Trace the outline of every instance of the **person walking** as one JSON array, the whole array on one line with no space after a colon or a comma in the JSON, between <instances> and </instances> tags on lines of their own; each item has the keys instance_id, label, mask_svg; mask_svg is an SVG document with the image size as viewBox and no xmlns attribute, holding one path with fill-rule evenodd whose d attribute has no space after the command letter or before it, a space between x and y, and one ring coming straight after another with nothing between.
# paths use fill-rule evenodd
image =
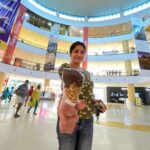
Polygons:
<instances>
[{"instance_id":1,"label":"person walking","mask_svg":"<svg viewBox=\"0 0 150 150\"><path fill-rule=\"evenodd\" d=\"M28 107L27 113L29 114L29 113L32 108L33 107L34 107L34 111L33 114L36 115L37 115L36 111L40 101L41 91L41 85L36 86L38 87L33 91L29 104L28 102L29 109Z\"/></svg>"},{"instance_id":2,"label":"person walking","mask_svg":"<svg viewBox=\"0 0 150 150\"><path fill-rule=\"evenodd\" d=\"M27 103L29 101L30 101L34 88L32 85L29 90L28 96L25 101L25 107Z\"/></svg>"},{"instance_id":3,"label":"person walking","mask_svg":"<svg viewBox=\"0 0 150 150\"><path fill-rule=\"evenodd\" d=\"M2 97L1 95L1 100L5 100L5 104L6 103L9 96L9 89L10 88L6 87L3 92Z\"/></svg>"},{"instance_id":4,"label":"person walking","mask_svg":"<svg viewBox=\"0 0 150 150\"><path fill-rule=\"evenodd\" d=\"M93 89L94 85L92 80L91 79L90 74L87 70L80 68L81 64L84 59L86 52L86 48L83 42L76 42L71 45L70 50L70 55L71 59L70 63L66 63L61 65L59 69L59 74L62 81L63 69L66 68L72 68L77 70L82 73L84 77L84 81L83 85L79 98L80 101L85 101L86 103L86 107L82 110L76 110L76 115L68 117L66 117L67 107L66 108L62 107L63 104L60 99L60 102L58 106L58 117L57 126L56 128L59 146L59 150L91 150L92 148L93 134L93 113L94 105L96 105L96 103L100 106L100 112L105 112L106 108L105 104L101 101L97 102L98 101L94 99ZM60 120L63 120L65 125L65 131L62 132L60 126ZM73 127L76 126L73 131L71 130L72 131L68 130ZM67 79L70 80L72 79Z\"/></svg>"},{"instance_id":5,"label":"person walking","mask_svg":"<svg viewBox=\"0 0 150 150\"><path fill-rule=\"evenodd\" d=\"M14 118L17 118L21 116L19 115L18 114L18 113L21 107L25 100L25 99L28 95L28 90L29 80L26 80L23 84L18 87L15 92L17 96L16 98L16 102L17 106L16 111L14 115Z\"/></svg>"},{"instance_id":6,"label":"person walking","mask_svg":"<svg viewBox=\"0 0 150 150\"><path fill-rule=\"evenodd\" d=\"M10 102L14 93L14 87L12 87L9 92L9 96L8 99L9 97L9 102Z\"/></svg>"}]
</instances>

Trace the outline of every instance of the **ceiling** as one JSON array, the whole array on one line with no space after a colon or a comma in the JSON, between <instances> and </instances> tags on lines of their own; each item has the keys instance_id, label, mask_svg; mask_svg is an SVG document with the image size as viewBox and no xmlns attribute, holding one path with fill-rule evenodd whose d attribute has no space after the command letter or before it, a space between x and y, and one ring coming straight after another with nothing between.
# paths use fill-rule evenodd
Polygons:
<instances>
[{"instance_id":1,"label":"ceiling","mask_svg":"<svg viewBox=\"0 0 150 150\"><path fill-rule=\"evenodd\" d=\"M138 5L142 4L148 1L149 0L34 0L36 1L40 4L46 7L56 11L71 15L82 16L96 16L107 15L113 13L120 12L121 10L125 10L130 8L135 7Z\"/></svg>"}]
</instances>

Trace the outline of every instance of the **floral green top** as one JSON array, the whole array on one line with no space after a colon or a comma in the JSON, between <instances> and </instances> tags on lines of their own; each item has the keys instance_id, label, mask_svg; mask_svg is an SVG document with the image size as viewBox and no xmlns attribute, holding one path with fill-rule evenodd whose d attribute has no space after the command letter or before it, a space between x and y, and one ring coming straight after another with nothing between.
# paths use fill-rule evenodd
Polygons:
<instances>
[{"instance_id":1,"label":"floral green top","mask_svg":"<svg viewBox=\"0 0 150 150\"><path fill-rule=\"evenodd\" d=\"M82 69L82 71L80 71L84 76L85 80L84 81L83 87L79 96L80 101L81 100L85 100L87 104L87 107L86 105L85 109L82 110L78 112L80 118L83 119L88 119L92 118L93 110L93 101L94 97L93 90L94 85L92 79L91 81L90 73L86 70ZM61 80L62 78L62 73L64 68L70 68L70 65L66 63L64 63L64 65L63 63L59 69L59 73Z\"/></svg>"}]
</instances>

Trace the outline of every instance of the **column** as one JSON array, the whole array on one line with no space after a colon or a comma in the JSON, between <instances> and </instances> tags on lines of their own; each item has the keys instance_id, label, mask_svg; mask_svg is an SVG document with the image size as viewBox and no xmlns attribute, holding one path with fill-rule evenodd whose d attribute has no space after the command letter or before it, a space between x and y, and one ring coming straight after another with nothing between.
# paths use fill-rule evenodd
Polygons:
<instances>
[{"instance_id":1,"label":"column","mask_svg":"<svg viewBox=\"0 0 150 150\"><path fill-rule=\"evenodd\" d=\"M10 39L6 50L5 51L3 58L3 62L7 64L10 64L15 50L17 42L19 35L20 32L23 24L23 22L25 18L24 16L27 10L23 5L20 5L18 15L15 23L14 24L12 31L12 33L10 35Z\"/></svg>"},{"instance_id":2,"label":"column","mask_svg":"<svg viewBox=\"0 0 150 150\"><path fill-rule=\"evenodd\" d=\"M2 72L0 72L0 93L2 93L3 86L4 82L5 81L7 77L6 73Z\"/></svg>"},{"instance_id":3,"label":"column","mask_svg":"<svg viewBox=\"0 0 150 150\"><path fill-rule=\"evenodd\" d=\"M133 84L128 84L128 102L132 104L135 104L136 100L135 93L135 89Z\"/></svg>"},{"instance_id":4,"label":"column","mask_svg":"<svg viewBox=\"0 0 150 150\"><path fill-rule=\"evenodd\" d=\"M44 71L54 70L55 68L56 55L57 51L59 36L59 34L60 24L55 23L52 27L51 25L51 29L49 39L47 50L45 62L44 67Z\"/></svg>"},{"instance_id":5,"label":"column","mask_svg":"<svg viewBox=\"0 0 150 150\"><path fill-rule=\"evenodd\" d=\"M129 53L129 47L128 40L126 40L122 42L122 46L124 54L125 53Z\"/></svg>"},{"instance_id":6,"label":"column","mask_svg":"<svg viewBox=\"0 0 150 150\"><path fill-rule=\"evenodd\" d=\"M125 65L126 75L132 75L132 65L131 61L125 61ZM128 40L126 40L122 42L123 52L125 53L129 53L130 52Z\"/></svg>"},{"instance_id":7,"label":"column","mask_svg":"<svg viewBox=\"0 0 150 150\"><path fill-rule=\"evenodd\" d=\"M125 65L126 75L130 76L131 74L132 76L132 66L131 61L127 60L129 61L125 61Z\"/></svg>"},{"instance_id":8,"label":"column","mask_svg":"<svg viewBox=\"0 0 150 150\"><path fill-rule=\"evenodd\" d=\"M45 79L44 81L44 85L45 91L50 85L50 80L49 79Z\"/></svg>"},{"instance_id":9,"label":"column","mask_svg":"<svg viewBox=\"0 0 150 150\"><path fill-rule=\"evenodd\" d=\"M82 68L87 69L88 61L88 27L84 27L83 30L83 40L86 47L86 51L85 58L82 64Z\"/></svg>"}]
</instances>

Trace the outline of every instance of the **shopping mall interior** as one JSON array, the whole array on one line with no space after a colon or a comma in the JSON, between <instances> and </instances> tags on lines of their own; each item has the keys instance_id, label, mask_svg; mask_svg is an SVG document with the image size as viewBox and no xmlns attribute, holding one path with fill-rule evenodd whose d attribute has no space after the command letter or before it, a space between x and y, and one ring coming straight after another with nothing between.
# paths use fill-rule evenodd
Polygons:
<instances>
[{"instance_id":1,"label":"shopping mall interior","mask_svg":"<svg viewBox=\"0 0 150 150\"><path fill-rule=\"evenodd\" d=\"M98 123L96 120L96 115L93 113L93 124L94 128L93 135L92 150L150 150L150 146L149 142L150 138L150 0L118 0L78 0L74 1L60 0L0 0L0 134L1 138L0 143L0 150L57 150L59 146L57 137L56 126L58 118L57 108L61 99L62 91L62 81L58 73L61 65L65 63L70 63L71 59L69 50L72 43L79 41L84 43L86 48L86 53L81 67L89 72L91 79L94 83L93 92L96 100L102 100L107 107L107 109L104 113L100 113L100 117ZM15 112L19 105L17 103L17 94L16 89L26 81L29 80L28 89L33 86L41 85L40 98L39 105L37 109L37 115L27 114L28 106L23 103L19 113L20 117L14 118ZM70 149L66 148L58 150L76 150L74 148ZM77 150L88 150L84 148L77 148ZM13 91L10 90L14 87Z\"/></svg>"}]
</instances>

